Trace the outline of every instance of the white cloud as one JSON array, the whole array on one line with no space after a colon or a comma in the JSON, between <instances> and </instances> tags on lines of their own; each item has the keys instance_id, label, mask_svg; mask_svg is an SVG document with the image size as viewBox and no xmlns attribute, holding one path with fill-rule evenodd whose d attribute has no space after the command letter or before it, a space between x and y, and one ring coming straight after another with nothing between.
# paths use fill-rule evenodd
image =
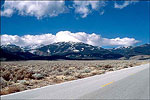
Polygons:
<instances>
[{"instance_id":1,"label":"white cloud","mask_svg":"<svg viewBox=\"0 0 150 100\"><path fill-rule=\"evenodd\" d=\"M65 2L63 1L5 1L4 6L3 4L4 10L2 12L2 16L11 16L13 13L18 12L18 14L23 15L34 16L38 18L44 17L46 16L50 16L50 17L59 15L60 14L65 12L67 8L65 6Z\"/></svg>"},{"instance_id":2,"label":"white cloud","mask_svg":"<svg viewBox=\"0 0 150 100\"><path fill-rule=\"evenodd\" d=\"M74 1L75 14L76 13L81 14L82 19L83 18L88 17L86 16L94 10L100 10L98 9L105 6L105 2L103 1Z\"/></svg>"},{"instance_id":3,"label":"white cloud","mask_svg":"<svg viewBox=\"0 0 150 100\"><path fill-rule=\"evenodd\" d=\"M22 16L33 16L38 18L39 19L45 17L51 17L58 16L60 14L68 12L70 10L74 9L76 14L80 14L82 18L88 17L87 16L94 11L100 12L98 13L101 15L103 15L105 11L104 7L110 2L106 1L78 1L74 0L73 3L71 0L70 2L67 6L65 3L67 1L62 0L58 1L59 0L53 1L38 0L30 1L25 1L15 0L17 1L10 0L6 0L4 4L2 5L1 9L4 9L1 11L1 15L3 16L10 17L15 13L18 14ZM127 0L129 1L124 1L123 4L121 4L119 3L123 1L114 2L114 8L117 8L122 9L126 7L131 4L138 2L139 1L133 0Z\"/></svg>"},{"instance_id":4,"label":"white cloud","mask_svg":"<svg viewBox=\"0 0 150 100\"><path fill-rule=\"evenodd\" d=\"M4 16L11 17L14 11L13 10L8 8L8 9L3 10L5 11L1 11L1 15Z\"/></svg>"},{"instance_id":5,"label":"white cloud","mask_svg":"<svg viewBox=\"0 0 150 100\"><path fill-rule=\"evenodd\" d=\"M1 43L2 45L7 44L14 44L20 46L37 45L36 44L38 45L43 44L45 44L46 45L54 42L55 38L55 36L51 34L47 34L37 35L28 35L20 36L14 35L10 35L4 34L6 35L1 35Z\"/></svg>"},{"instance_id":6,"label":"white cloud","mask_svg":"<svg viewBox=\"0 0 150 100\"><path fill-rule=\"evenodd\" d=\"M134 4L138 2L137 0L127 0L129 1L124 1L124 3L123 4L119 4L115 2L114 4L114 8L117 8L122 9L126 7L131 4Z\"/></svg>"},{"instance_id":7,"label":"white cloud","mask_svg":"<svg viewBox=\"0 0 150 100\"><path fill-rule=\"evenodd\" d=\"M36 44L39 45L43 44L46 45L51 44L55 42L70 42L68 41L75 42L81 42L92 45L97 46L128 46L133 45L139 42L140 41L138 41L133 38L124 37L126 38L121 38L117 37L119 38L110 39L101 37L101 36L94 33L90 34L83 32L71 33L73 32L67 31L61 31L57 33L55 34L57 35L53 35L49 33L48 34L34 35L28 35L20 36L14 35L10 35L4 34L6 35L1 35L1 43L2 45L7 44L9 43L14 44L21 46L36 45Z\"/></svg>"},{"instance_id":8,"label":"white cloud","mask_svg":"<svg viewBox=\"0 0 150 100\"><path fill-rule=\"evenodd\" d=\"M114 45L119 46L131 46L139 42L140 41L138 41L133 38L127 38L129 37L122 38L116 37L118 38L111 39L103 38L103 45L107 45L116 46Z\"/></svg>"}]
</instances>

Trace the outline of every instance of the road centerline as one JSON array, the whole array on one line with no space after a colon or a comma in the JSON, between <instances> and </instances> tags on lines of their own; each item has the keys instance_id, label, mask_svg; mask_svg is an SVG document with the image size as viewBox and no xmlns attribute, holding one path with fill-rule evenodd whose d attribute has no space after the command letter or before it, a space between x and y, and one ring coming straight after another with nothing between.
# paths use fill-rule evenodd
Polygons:
<instances>
[{"instance_id":1,"label":"road centerline","mask_svg":"<svg viewBox=\"0 0 150 100\"><path fill-rule=\"evenodd\" d=\"M114 81L111 82L106 84L101 86L101 87L105 87L106 86L113 83Z\"/></svg>"}]
</instances>

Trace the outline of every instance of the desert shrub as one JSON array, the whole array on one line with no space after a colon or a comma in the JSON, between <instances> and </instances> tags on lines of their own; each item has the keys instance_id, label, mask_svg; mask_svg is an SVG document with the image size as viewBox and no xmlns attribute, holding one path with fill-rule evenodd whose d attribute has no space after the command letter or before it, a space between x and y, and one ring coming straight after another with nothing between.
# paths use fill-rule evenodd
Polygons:
<instances>
[{"instance_id":1,"label":"desert shrub","mask_svg":"<svg viewBox=\"0 0 150 100\"><path fill-rule=\"evenodd\" d=\"M11 94L9 93L19 92L20 91L19 87L15 86L10 86L8 87L7 87L1 90L0 94L2 95Z\"/></svg>"},{"instance_id":2,"label":"desert shrub","mask_svg":"<svg viewBox=\"0 0 150 100\"><path fill-rule=\"evenodd\" d=\"M37 73L36 73L32 75L32 78L35 79L40 79L44 78L43 74Z\"/></svg>"},{"instance_id":3,"label":"desert shrub","mask_svg":"<svg viewBox=\"0 0 150 100\"><path fill-rule=\"evenodd\" d=\"M97 65L94 67L98 68L103 66L102 65Z\"/></svg>"},{"instance_id":4,"label":"desert shrub","mask_svg":"<svg viewBox=\"0 0 150 100\"><path fill-rule=\"evenodd\" d=\"M80 74L76 76L76 77L80 79L80 78L84 78L84 75Z\"/></svg>"},{"instance_id":5,"label":"desert shrub","mask_svg":"<svg viewBox=\"0 0 150 100\"><path fill-rule=\"evenodd\" d=\"M57 69L58 72L62 72L63 70L60 68Z\"/></svg>"},{"instance_id":6,"label":"desert shrub","mask_svg":"<svg viewBox=\"0 0 150 100\"><path fill-rule=\"evenodd\" d=\"M2 77L0 77L0 84L1 88L3 88L7 86L8 82Z\"/></svg>"},{"instance_id":7,"label":"desert shrub","mask_svg":"<svg viewBox=\"0 0 150 100\"><path fill-rule=\"evenodd\" d=\"M68 70L63 74L66 75L71 75L72 74L70 70Z\"/></svg>"},{"instance_id":8,"label":"desert shrub","mask_svg":"<svg viewBox=\"0 0 150 100\"><path fill-rule=\"evenodd\" d=\"M5 70L2 74L1 72L2 77L7 81L11 80L10 79L10 75L11 75L10 71Z\"/></svg>"},{"instance_id":9,"label":"desert shrub","mask_svg":"<svg viewBox=\"0 0 150 100\"><path fill-rule=\"evenodd\" d=\"M109 65L105 65L104 67L110 69L108 68L113 68L113 66Z\"/></svg>"},{"instance_id":10,"label":"desert shrub","mask_svg":"<svg viewBox=\"0 0 150 100\"><path fill-rule=\"evenodd\" d=\"M129 64L130 67L133 67L133 64Z\"/></svg>"},{"instance_id":11,"label":"desert shrub","mask_svg":"<svg viewBox=\"0 0 150 100\"><path fill-rule=\"evenodd\" d=\"M84 73L90 73L91 71L91 70L87 68L87 69L84 70Z\"/></svg>"}]
</instances>

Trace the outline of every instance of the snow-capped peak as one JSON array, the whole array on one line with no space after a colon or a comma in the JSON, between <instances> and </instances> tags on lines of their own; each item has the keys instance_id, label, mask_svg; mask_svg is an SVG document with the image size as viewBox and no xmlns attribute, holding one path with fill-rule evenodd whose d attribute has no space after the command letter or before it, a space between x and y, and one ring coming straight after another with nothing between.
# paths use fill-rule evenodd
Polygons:
<instances>
[{"instance_id":1,"label":"snow-capped peak","mask_svg":"<svg viewBox=\"0 0 150 100\"><path fill-rule=\"evenodd\" d=\"M45 45L41 44L40 45L38 44L34 44L36 45L32 45L24 46L23 49L27 50L31 50L39 48Z\"/></svg>"}]
</instances>

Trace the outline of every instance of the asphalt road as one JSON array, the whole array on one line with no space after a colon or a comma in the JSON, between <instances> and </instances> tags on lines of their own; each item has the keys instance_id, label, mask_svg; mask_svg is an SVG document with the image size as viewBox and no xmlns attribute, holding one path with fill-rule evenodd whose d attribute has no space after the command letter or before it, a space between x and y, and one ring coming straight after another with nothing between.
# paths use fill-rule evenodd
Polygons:
<instances>
[{"instance_id":1,"label":"asphalt road","mask_svg":"<svg viewBox=\"0 0 150 100\"><path fill-rule=\"evenodd\" d=\"M149 79L149 68L150 70L149 64L144 64L146 65L136 66L137 67L128 68L112 72L109 72L105 74L100 75L96 75L91 77L86 78L72 81L61 83L62 84L51 85L36 89L28 90L21 92L11 94L2 96L1 97L2 100L5 99L135 99L150 99L149 93L150 95L150 89L149 84L150 86Z\"/></svg>"}]
</instances>

